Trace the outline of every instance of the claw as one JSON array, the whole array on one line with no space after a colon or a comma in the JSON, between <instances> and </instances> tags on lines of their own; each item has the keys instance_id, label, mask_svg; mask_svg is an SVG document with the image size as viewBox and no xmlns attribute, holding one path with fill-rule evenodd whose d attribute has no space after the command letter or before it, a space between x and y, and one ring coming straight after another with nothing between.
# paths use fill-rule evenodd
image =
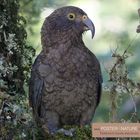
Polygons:
<instances>
[{"instance_id":1,"label":"claw","mask_svg":"<svg viewBox=\"0 0 140 140\"><path fill-rule=\"evenodd\" d=\"M63 128L60 129L56 131L59 133L61 133L65 135L66 136L74 137L72 136L74 136L75 130L76 129L72 128L68 130L67 130Z\"/></svg>"}]
</instances>

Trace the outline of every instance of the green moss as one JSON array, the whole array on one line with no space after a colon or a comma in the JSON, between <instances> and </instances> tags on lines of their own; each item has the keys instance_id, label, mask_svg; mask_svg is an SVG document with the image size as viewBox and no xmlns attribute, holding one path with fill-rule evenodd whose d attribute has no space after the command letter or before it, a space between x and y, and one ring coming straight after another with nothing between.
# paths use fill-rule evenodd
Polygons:
<instances>
[{"instance_id":1,"label":"green moss","mask_svg":"<svg viewBox=\"0 0 140 140\"><path fill-rule=\"evenodd\" d=\"M77 126L64 126L64 128L69 130L71 128L75 128L75 130L76 128L75 133L73 137L63 135L62 133L58 133L54 136L52 136L48 135L46 139L51 140L94 140L94 138L92 138L91 131L91 127L87 126L83 127L84 128L80 128ZM37 137L36 135L37 140L41 140L44 138L39 134L41 134L39 130L37 135Z\"/></svg>"}]
</instances>

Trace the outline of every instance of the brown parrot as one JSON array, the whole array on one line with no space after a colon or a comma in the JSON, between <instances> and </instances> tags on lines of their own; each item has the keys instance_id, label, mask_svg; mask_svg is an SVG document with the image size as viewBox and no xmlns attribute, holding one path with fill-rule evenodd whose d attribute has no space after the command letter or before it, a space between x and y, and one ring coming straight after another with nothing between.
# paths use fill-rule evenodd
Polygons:
<instances>
[{"instance_id":1,"label":"brown parrot","mask_svg":"<svg viewBox=\"0 0 140 140\"><path fill-rule=\"evenodd\" d=\"M95 29L94 25L85 12L79 8L71 6L66 6L68 7L63 7L56 10L46 18L43 24L41 32L42 51L37 57L32 67L30 82L29 91L29 96L30 104L33 109L33 115L38 125L43 129L45 133L55 134L57 132L61 131L67 135L71 135L71 131L63 129L63 125L86 125L90 123L94 115L96 109L100 101L102 80L100 65L95 55L89 51L89 50L85 45L82 39L82 34L86 31L91 29L92 37L93 38L95 33Z\"/></svg>"}]
</instances>

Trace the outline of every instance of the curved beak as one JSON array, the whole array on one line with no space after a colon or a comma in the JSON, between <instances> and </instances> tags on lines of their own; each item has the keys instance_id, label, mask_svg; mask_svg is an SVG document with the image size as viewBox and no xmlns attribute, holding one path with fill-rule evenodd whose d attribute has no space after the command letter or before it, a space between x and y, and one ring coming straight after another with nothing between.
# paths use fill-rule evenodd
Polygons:
<instances>
[{"instance_id":1,"label":"curved beak","mask_svg":"<svg viewBox=\"0 0 140 140\"><path fill-rule=\"evenodd\" d=\"M95 33L95 27L92 21L88 18L84 20L83 21L84 25L86 26L85 29L86 30L90 30L92 34L92 39L94 37Z\"/></svg>"}]
</instances>

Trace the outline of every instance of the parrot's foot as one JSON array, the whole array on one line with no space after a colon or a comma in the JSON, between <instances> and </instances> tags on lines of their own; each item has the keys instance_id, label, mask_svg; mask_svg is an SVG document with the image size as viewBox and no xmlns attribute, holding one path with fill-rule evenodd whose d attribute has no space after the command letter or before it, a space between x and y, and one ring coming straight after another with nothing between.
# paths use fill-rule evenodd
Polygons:
<instances>
[{"instance_id":1,"label":"parrot's foot","mask_svg":"<svg viewBox=\"0 0 140 140\"><path fill-rule=\"evenodd\" d=\"M60 129L56 131L59 133L65 134L63 135L68 136L73 137L75 133L75 129L73 128L72 128L68 130L67 130L63 128Z\"/></svg>"}]
</instances>

